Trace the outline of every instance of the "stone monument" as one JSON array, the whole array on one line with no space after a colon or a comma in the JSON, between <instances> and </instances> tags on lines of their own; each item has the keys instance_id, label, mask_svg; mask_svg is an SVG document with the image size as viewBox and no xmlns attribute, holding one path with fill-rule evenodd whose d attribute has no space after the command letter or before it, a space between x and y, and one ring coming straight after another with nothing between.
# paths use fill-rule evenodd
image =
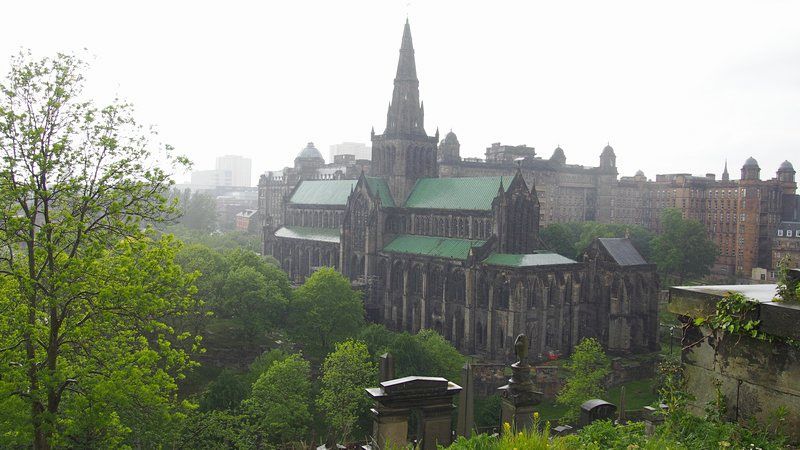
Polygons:
<instances>
[{"instance_id":1,"label":"stone monument","mask_svg":"<svg viewBox=\"0 0 800 450\"><path fill-rule=\"evenodd\" d=\"M501 424L508 423L512 426L512 430L520 430L530 428L533 423L534 407L540 403L543 395L541 392L535 390L531 377L532 367L527 363L528 343L525 334L519 334L516 339L514 345L514 350L518 360L511 365L512 375L507 385L497 388L501 393Z\"/></svg>"},{"instance_id":2,"label":"stone monument","mask_svg":"<svg viewBox=\"0 0 800 450\"><path fill-rule=\"evenodd\" d=\"M375 401L375 407L371 410L373 417L373 440L378 449L403 447L407 445L409 415L414 411L419 411L421 416L422 450L435 450L438 445L447 446L452 442L451 423L452 410L454 410L453 397L461 391L461 387L441 377L431 377L411 376L380 382L379 387L366 389L367 395Z\"/></svg>"}]
</instances>

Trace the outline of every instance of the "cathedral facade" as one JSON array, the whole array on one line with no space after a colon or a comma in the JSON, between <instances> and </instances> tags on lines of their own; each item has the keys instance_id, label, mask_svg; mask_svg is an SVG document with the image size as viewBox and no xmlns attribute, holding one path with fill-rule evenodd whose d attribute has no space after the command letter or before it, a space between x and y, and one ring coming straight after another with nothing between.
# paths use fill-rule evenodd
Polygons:
<instances>
[{"instance_id":1,"label":"cathedral facade","mask_svg":"<svg viewBox=\"0 0 800 450\"><path fill-rule=\"evenodd\" d=\"M597 337L611 353L636 353L657 350L657 307L658 279L653 265L647 263L626 238L595 240L578 262L543 249L539 239L543 208L529 164L541 164L523 156L531 151L524 147L497 147L492 154L502 171L465 176L457 172L464 164L453 151L458 139L451 132L441 142L437 132L430 137L425 130L410 28L406 22L386 126L381 134L372 133L372 164L354 179L342 176L302 178L282 196L280 216L266 213L264 221L264 252L274 256L294 281L301 281L320 266L333 266L363 289L368 317L393 329L414 332L430 328L442 334L462 352L491 360L505 360L513 354L513 340L520 332L528 335L532 356L568 352L584 337ZM613 151L609 146L596 169L573 168L575 178L616 177ZM591 200L594 209L580 211L583 219L597 219L603 203L611 201L596 193ZM545 164L566 166L562 151ZM447 166L453 172L440 177Z\"/></svg>"}]
</instances>

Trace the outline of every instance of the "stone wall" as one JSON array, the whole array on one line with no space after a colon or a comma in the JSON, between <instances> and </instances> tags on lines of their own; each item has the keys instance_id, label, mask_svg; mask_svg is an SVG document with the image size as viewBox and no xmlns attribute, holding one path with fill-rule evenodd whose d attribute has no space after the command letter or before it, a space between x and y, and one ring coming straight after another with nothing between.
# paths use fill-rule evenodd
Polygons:
<instances>
[{"instance_id":1,"label":"stone wall","mask_svg":"<svg viewBox=\"0 0 800 450\"><path fill-rule=\"evenodd\" d=\"M760 328L776 338L771 342L755 339L745 335L725 333L713 330L706 326L695 326L693 319L712 315L715 310L715 305L722 295L703 291L705 287L693 288L671 288L669 310L679 315L685 324L682 342L681 358L687 383L687 390L694 398L689 405L693 412L702 415L705 408L716 396L715 384L719 384L721 391L725 398L728 420L747 424L752 418L763 425L770 424L779 408L787 412L785 429L795 441L800 441L800 348L786 343L784 338L796 339L800 317L800 306L778 304L762 298L754 314L754 319L761 320Z\"/></svg>"}]
</instances>

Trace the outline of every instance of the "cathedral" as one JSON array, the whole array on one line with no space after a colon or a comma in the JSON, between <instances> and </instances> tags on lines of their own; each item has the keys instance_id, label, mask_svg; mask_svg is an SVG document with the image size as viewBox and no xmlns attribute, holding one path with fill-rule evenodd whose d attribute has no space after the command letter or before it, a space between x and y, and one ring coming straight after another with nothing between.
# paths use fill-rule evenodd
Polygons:
<instances>
[{"instance_id":1,"label":"cathedral","mask_svg":"<svg viewBox=\"0 0 800 450\"><path fill-rule=\"evenodd\" d=\"M512 356L515 336L525 332L533 357L568 352L584 337L597 337L612 354L649 352L657 349L657 310L658 278L653 265L647 263L626 238L595 239L578 262L543 249L539 237L542 206L533 177L523 175L526 147L497 147L494 157L516 167L504 175L465 176L441 174L440 167L457 158L457 138L451 133L440 142L438 132L429 137L425 129L410 27L406 21L385 129L381 134L372 133L372 161L353 179L341 175L308 179L302 177L275 202L281 212L264 215L264 252L274 256L294 281L301 281L320 266L333 266L364 291L365 306L370 319L395 330L414 332L430 328L445 336L459 351L487 360L507 360ZM612 148L605 151L607 173L616 178ZM306 148L298 157L321 161L318 150Z\"/></svg>"}]
</instances>

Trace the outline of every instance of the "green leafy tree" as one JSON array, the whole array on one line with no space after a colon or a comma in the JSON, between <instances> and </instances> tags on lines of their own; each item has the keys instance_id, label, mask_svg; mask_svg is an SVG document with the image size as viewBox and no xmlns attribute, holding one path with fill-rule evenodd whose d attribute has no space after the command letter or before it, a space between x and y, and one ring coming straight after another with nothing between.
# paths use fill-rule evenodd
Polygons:
<instances>
[{"instance_id":1,"label":"green leafy tree","mask_svg":"<svg viewBox=\"0 0 800 450\"><path fill-rule=\"evenodd\" d=\"M369 420L368 412L371 402L363 389L373 386L377 383L377 367L368 351L366 344L360 341L348 340L336 345L336 349L326 357L323 365L320 392L317 402L318 408L325 416L327 423L341 441L346 441L354 428L359 424L362 431L366 431Z\"/></svg>"},{"instance_id":2,"label":"green leafy tree","mask_svg":"<svg viewBox=\"0 0 800 450\"><path fill-rule=\"evenodd\" d=\"M275 363L284 360L291 355L280 349L273 349L263 353L253 360L246 375L246 378L250 385L251 385L265 372Z\"/></svg>"},{"instance_id":3,"label":"green leafy tree","mask_svg":"<svg viewBox=\"0 0 800 450\"><path fill-rule=\"evenodd\" d=\"M248 397L250 390L250 386L245 377L229 369L223 369L217 377L208 386L200 402L200 407L201 411L219 410L229 410L236 409L243 400Z\"/></svg>"},{"instance_id":4,"label":"green leafy tree","mask_svg":"<svg viewBox=\"0 0 800 450\"><path fill-rule=\"evenodd\" d=\"M310 407L311 391L309 363L296 354L273 364L261 375L252 387L252 394L242 405L252 422L257 445L269 443L277 446L300 441L306 436L311 419Z\"/></svg>"},{"instance_id":5,"label":"green leafy tree","mask_svg":"<svg viewBox=\"0 0 800 450\"><path fill-rule=\"evenodd\" d=\"M178 448L201 450L231 449L242 450L254 448L254 443L248 429L246 416L236 412L215 410L206 412L192 411L181 424L177 439Z\"/></svg>"},{"instance_id":6,"label":"green leafy tree","mask_svg":"<svg viewBox=\"0 0 800 450\"><path fill-rule=\"evenodd\" d=\"M586 249L595 238L628 237L633 245L646 260L651 260L651 243L654 238L653 233L640 225L614 224L605 224L597 222L589 221L580 223L552 224L542 230L540 235L545 247L562 255L571 258L580 259Z\"/></svg>"},{"instance_id":7,"label":"green leafy tree","mask_svg":"<svg viewBox=\"0 0 800 450\"><path fill-rule=\"evenodd\" d=\"M576 253L575 246L579 238L577 234L577 227L573 224L553 223L541 230L540 237L546 248L568 258L574 258Z\"/></svg>"},{"instance_id":8,"label":"green leafy tree","mask_svg":"<svg viewBox=\"0 0 800 450\"><path fill-rule=\"evenodd\" d=\"M216 201L210 194L203 192L192 192L187 189L180 196L181 217L178 221L180 224L192 230L196 230L200 232L209 233L217 229L217 218Z\"/></svg>"},{"instance_id":9,"label":"green leafy tree","mask_svg":"<svg viewBox=\"0 0 800 450\"><path fill-rule=\"evenodd\" d=\"M4 380L0 398L12 397L25 405L25 424L14 431L24 433L35 450L70 445L70 435L77 440L98 436L97 446L115 445L121 439L132 445L134 438L142 446L158 446L153 435L169 425L176 412L175 381L191 363L182 344L193 340L168 324L169 319L190 309L191 279L173 261L177 246L168 239L153 243L142 237L142 225L165 220L176 212L163 195L172 184L163 164L186 162L169 156L169 149L157 150L150 142L151 135L134 122L130 105L115 103L99 108L82 96L84 63L66 54L38 60L24 53L12 59L10 72L0 87L0 241L0 276L3 280L0 296L0 379ZM86 422L87 418L103 419L106 423Z\"/></svg>"},{"instance_id":10,"label":"green leafy tree","mask_svg":"<svg viewBox=\"0 0 800 450\"><path fill-rule=\"evenodd\" d=\"M394 358L397 377L416 375L423 376L440 376L454 381L460 379L460 371L465 358L445 339L434 330L423 330L414 335L406 332L400 333L393 332L380 325L373 324L364 328L358 336L367 346L374 358L386 352L391 353Z\"/></svg>"},{"instance_id":11,"label":"green leafy tree","mask_svg":"<svg viewBox=\"0 0 800 450\"><path fill-rule=\"evenodd\" d=\"M708 274L716 258L717 250L715 245L707 236L706 228L699 221L690 219L684 219L680 211L676 209L667 209L662 213L661 220L662 233L652 241L653 259L661 273L679 284L692 279L696 279Z\"/></svg>"},{"instance_id":12,"label":"green leafy tree","mask_svg":"<svg viewBox=\"0 0 800 450\"><path fill-rule=\"evenodd\" d=\"M308 354L320 358L332 350L335 343L340 342L357 335L364 323L364 309L360 293L351 288L349 280L332 268L320 268L306 280L304 284L295 290L289 306L289 319L290 333L296 342L301 343Z\"/></svg>"},{"instance_id":13,"label":"green leafy tree","mask_svg":"<svg viewBox=\"0 0 800 450\"><path fill-rule=\"evenodd\" d=\"M579 408L582 403L588 400L601 397L605 391L604 386L605 379L610 372L610 361L599 342L593 338L585 338L575 348L568 363L564 366L571 374L567 379L565 384L559 393L556 400L558 404L570 407L561 419L566 423L571 423L577 420L579 413Z\"/></svg>"}]
</instances>

